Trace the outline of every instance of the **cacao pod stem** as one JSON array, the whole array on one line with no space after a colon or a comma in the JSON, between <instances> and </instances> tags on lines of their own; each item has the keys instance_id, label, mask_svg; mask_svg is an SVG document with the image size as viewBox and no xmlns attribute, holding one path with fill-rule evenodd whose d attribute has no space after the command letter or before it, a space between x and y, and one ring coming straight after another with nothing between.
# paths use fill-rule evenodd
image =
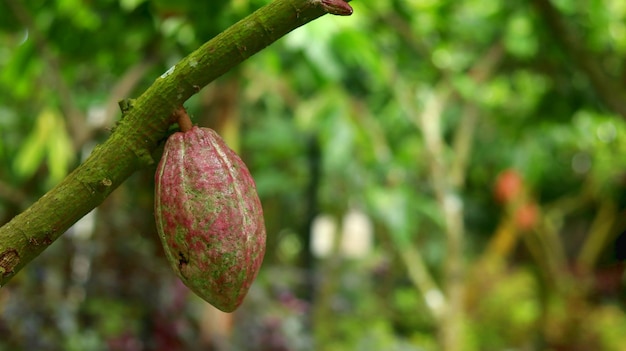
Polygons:
<instances>
[{"instance_id":1,"label":"cacao pod stem","mask_svg":"<svg viewBox=\"0 0 626 351\"><path fill-rule=\"evenodd\" d=\"M177 122L181 131L185 132L189 131L192 127L193 126L191 120L183 106L180 106L178 109L173 112L173 120Z\"/></svg>"}]
</instances>

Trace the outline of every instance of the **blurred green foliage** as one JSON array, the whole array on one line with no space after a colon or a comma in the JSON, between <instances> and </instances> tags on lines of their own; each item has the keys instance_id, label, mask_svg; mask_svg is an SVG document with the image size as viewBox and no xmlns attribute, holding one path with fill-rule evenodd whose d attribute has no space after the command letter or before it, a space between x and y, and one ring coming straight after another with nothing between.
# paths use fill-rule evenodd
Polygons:
<instances>
[{"instance_id":1,"label":"blurred green foliage","mask_svg":"<svg viewBox=\"0 0 626 351\"><path fill-rule=\"evenodd\" d=\"M169 350L174 349L273 350L622 350L625 326L624 245L615 244L624 229L626 149L625 99L626 3L622 0L534 0L526 2L398 0L392 1L351 1L355 13L349 17L325 16L293 32L198 93L186 105L196 123L218 129L249 165L262 199L268 232L268 249L263 268L244 305L234 315L220 315L181 286L165 263L153 223L153 168L138 172L0 291L0 350ZM0 1L0 218L4 224L61 180L107 137L119 117L116 100L139 96L163 72L207 40L268 1L254 0L217 1L79 0ZM364 232L373 232L373 242L362 244L366 253L350 258L343 240L346 214L352 210L365 215ZM335 221L327 233L330 249L319 256L312 255L312 229L322 213ZM499 174L508 168L521 178L520 189L507 189ZM455 348L446 339L450 319L460 324ZM453 260L463 262L460 277L449 272ZM501 202L493 194L506 190L515 195ZM456 306L450 289L460 289L462 300ZM461 256L449 250L451 241L462 245ZM450 234L459 227L460 239Z\"/></svg>"}]
</instances>

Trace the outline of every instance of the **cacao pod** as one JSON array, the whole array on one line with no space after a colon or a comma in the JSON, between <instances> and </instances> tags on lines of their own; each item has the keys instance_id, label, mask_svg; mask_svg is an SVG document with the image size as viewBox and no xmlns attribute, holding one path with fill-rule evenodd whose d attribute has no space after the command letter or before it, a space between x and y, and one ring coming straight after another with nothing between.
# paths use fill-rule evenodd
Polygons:
<instances>
[{"instance_id":1,"label":"cacao pod","mask_svg":"<svg viewBox=\"0 0 626 351\"><path fill-rule=\"evenodd\" d=\"M157 228L168 261L181 280L196 294L222 311L231 312L240 305L257 274L264 256L266 235L261 204L256 191L255 183L246 166L236 153L228 147L221 137L213 129L194 127L187 131L175 133L168 138L155 177L155 213Z\"/></svg>"}]
</instances>

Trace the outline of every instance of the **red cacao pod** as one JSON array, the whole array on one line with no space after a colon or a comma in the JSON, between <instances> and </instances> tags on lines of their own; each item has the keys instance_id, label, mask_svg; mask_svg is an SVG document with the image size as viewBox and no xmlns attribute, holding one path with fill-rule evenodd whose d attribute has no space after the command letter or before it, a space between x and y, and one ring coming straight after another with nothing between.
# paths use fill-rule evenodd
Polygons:
<instances>
[{"instance_id":1,"label":"red cacao pod","mask_svg":"<svg viewBox=\"0 0 626 351\"><path fill-rule=\"evenodd\" d=\"M222 311L231 312L240 305L257 274L264 256L266 236L262 209L254 181L243 161L228 147L220 136L213 130L195 126L185 132L178 132L170 136L166 143L163 155L156 171L155 214L158 232L168 261L181 280L195 293Z\"/></svg>"}]
</instances>

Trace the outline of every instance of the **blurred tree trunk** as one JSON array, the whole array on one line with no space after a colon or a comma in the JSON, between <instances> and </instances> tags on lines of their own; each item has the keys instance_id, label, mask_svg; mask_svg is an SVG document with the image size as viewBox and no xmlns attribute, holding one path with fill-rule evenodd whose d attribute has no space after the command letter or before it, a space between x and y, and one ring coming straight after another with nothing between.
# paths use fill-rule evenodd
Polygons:
<instances>
[{"instance_id":1,"label":"blurred tree trunk","mask_svg":"<svg viewBox=\"0 0 626 351\"><path fill-rule=\"evenodd\" d=\"M533 3L549 28L552 31L554 39L562 46L567 55L566 56L584 73L595 90L600 100L610 109L626 118L626 100L623 98L626 92L624 84L610 76L602 66L599 56L589 52L583 43L580 33L566 24L557 8L552 3L550 0L534 0Z\"/></svg>"}]
</instances>

